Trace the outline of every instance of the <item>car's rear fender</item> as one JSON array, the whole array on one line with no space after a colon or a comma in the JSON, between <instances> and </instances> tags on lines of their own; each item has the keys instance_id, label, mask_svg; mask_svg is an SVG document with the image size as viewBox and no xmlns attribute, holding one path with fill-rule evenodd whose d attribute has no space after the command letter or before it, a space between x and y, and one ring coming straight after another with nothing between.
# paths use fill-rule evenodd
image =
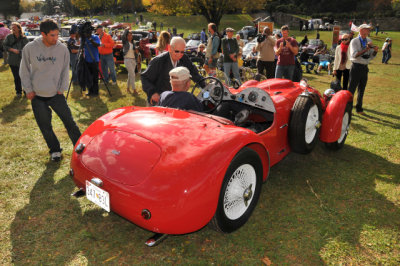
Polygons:
<instances>
[{"instance_id":1,"label":"car's rear fender","mask_svg":"<svg viewBox=\"0 0 400 266\"><path fill-rule=\"evenodd\" d=\"M340 136L343 117L347 103L352 101L353 95L349 91L345 90L341 90L335 94L329 102L324 113L322 123L320 134L320 141L328 143L334 142L338 140Z\"/></svg>"}]
</instances>

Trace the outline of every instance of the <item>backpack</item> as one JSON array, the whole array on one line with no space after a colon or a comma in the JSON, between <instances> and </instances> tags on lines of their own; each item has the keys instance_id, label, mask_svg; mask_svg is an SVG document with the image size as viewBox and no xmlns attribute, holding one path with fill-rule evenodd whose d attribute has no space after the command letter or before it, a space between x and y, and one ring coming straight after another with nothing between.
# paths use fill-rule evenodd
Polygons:
<instances>
[{"instance_id":1,"label":"backpack","mask_svg":"<svg viewBox=\"0 0 400 266\"><path fill-rule=\"evenodd\" d=\"M212 43L214 38L214 37L218 36L219 38L219 42L217 51L218 53L222 53L221 45L222 41L220 37L217 35L213 35L211 38Z\"/></svg>"}]
</instances>

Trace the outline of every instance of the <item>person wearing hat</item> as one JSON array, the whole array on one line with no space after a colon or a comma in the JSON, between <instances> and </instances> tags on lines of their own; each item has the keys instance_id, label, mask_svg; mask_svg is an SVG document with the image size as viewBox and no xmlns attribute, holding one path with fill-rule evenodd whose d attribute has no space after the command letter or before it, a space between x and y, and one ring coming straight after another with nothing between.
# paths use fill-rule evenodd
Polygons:
<instances>
[{"instance_id":1,"label":"person wearing hat","mask_svg":"<svg viewBox=\"0 0 400 266\"><path fill-rule=\"evenodd\" d=\"M359 36L353 39L350 43L350 59L352 63L350 70L350 81L348 90L354 95L357 88L358 88L358 93L356 107L356 112L362 115L364 114L363 109L363 97L368 78L368 65L370 61L376 57L378 51L378 47L374 46L370 38L368 38L371 28L368 24L363 24L359 26Z\"/></svg>"},{"instance_id":2,"label":"person wearing hat","mask_svg":"<svg viewBox=\"0 0 400 266\"><path fill-rule=\"evenodd\" d=\"M165 107L177 108L178 109L187 110L202 111L203 108L199 100L192 94L187 91L190 87L191 79L190 71L185 67L176 67L169 72L171 87L172 85L172 91L165 91L161 94L160 99L159 105Z\"/></svg>"},{"instance_id":3,"label":"person wearing hat","mask_svg":"<svg viewBox=\"0 0 400 266\"><path fill-rule=\"evenodd\" d=\"M386 38L386 39L382 47L382 63L388 64L388 62L391 57L391 42L392 42L390 38Z\"/></svg>"},{"instance_id":4,"label":"person wearing hat","mask_svg":"<svg viewBox=\"0 0 400 266\"><path fill-rule=\"evenodd\" d=\"M73 25L72 25L69 34L70 32L70 37L67 42L67 47L69 51L70 55L70 67L73 72L72 77L72 82L75 84L79 83L78 82L78 78L77 67L76 63L78 58L79 44L79 43L76 37L77 29L77 25L75 24Z\"/></svg>"},{"instance_id":5,"label":"person wearing hat","mask_svg":"<svg viewBox=\"0 0 400 266\"><path fill-rule=\"evenodd\" d=\"M181 66L183 66L189 69L193 82L200 82L203 77L199 73L195 65L193 64L185 53L186 41L181 37L172 37L170 44L169 51L161 54L153 58L150 62L146 70L141 73L142 90L147 94L148 103L154 105L159 103L161 93L165 91L171 91L171 86L169 72L174 68Z\"/></svg>"},{"instance_id":6,"label":"person wearing hat","mask_svg":"<svg viewBox=\"0 0 400 266\"><path fill-rule=\"evenodd\" d=\"M222 38L222 43L221 47L223 55L223 62L226 84L231 85L230 75L231 71L233 75L236 80L237 80L239 84L241 84L237 59L237 56L239 51L239 47L236 38L233 38L234 29L230 28L226 28L226 36L223 40Z\"/></svg>"},{"instance_id":7,"label":"person wearing hat","mask_svg":"<svg viewBox=\"0 0 400 266\"><path fill-rule=\"evenodd\" d=\"M108 83L109 81L109 76L111 76L112 84L116 86L116 74L113 53L114 41L111 36L104 31L102 25L98 25L96 29L96 33L97 33L101 43L99 47L98 48L100 56L101 69L103 76L105 82Z\"/></svg>"}]
</instances>

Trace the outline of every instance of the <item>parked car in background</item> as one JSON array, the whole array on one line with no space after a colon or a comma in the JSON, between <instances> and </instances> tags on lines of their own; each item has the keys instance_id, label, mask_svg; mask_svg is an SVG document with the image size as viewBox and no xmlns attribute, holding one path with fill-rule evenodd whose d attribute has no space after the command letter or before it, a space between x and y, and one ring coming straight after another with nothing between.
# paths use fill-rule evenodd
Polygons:
<instances>
[{"instance_id":1,"label":"parked car in background","mask_svg":"<svg viewBox=\"0 0 400 266\"><path fill-rule=\"evenodd\" d=\"M186 39L189 40L200 40L201 34L202 33L190 33Z\"/></svg>"},{"instance_id":2,"label":"parked car in background","mask_svg":"<svg viewBox=\"0 0 400 266\"><path fill-rule=\"evenodd\" d=\"M317 50L317 49L321 48L326 44L320 39L310 39L308 43L305 47L307 48L307 53L311 55L314 55Z\"/></svg>"},{"instance_id":3,"label":"parked car in background","mask_svg":"<svg viewBox=\"0 0 400 266\"><path fill-rule=\"evenodd\" d=\"M257 43L256 40L253 40L249 42L243 47L242 54L242 58L244 59L246 58L248 54L252 52L254 47L255 47Z\"/></svg>"},{"instance_id":4,"label":"parked car in background","mask_svg":"<svg viewBox=\"0 0 400 266\"><path fill-rule=\"evenodd\" d=\"M193 40L189 40L186 45L185 52L187 55L191 55L192 56L196 55L198 47L200 44L201 43L200 40L196 40L192 39Z\"/></svg>"},{"instance_id":5,"label":"parked car in background","mask_svg":"<svg viewBox=\"0 0 400 266\"><path fill-rule=\"evenodd\" d=\"M244 31L247 30L248 32L247 37L250 38L250 37L253 38L257 35L257 31L255 27L253 26L244 26L242 29L237 32L237 34L240 34L240 38L243 39L244 37Z\"/></svg>"}]
</instances>

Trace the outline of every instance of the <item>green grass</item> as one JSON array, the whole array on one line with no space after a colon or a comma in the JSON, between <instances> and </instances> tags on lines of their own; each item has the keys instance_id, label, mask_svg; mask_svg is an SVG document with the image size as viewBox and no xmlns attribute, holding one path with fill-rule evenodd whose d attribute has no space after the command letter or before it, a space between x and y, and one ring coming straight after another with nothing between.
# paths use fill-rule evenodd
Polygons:
<instances>
[{"instance_id":1,"label":"green grass","mask_svg":"<svg viewBox=\"0 0 400 266\"><path fill-rule=\"evenodd\" d=\"M146 248L143 243L152 234L112 213L107 214L84 198L74 199L69 196L76 189L68 173L72 146L60 119L54 114L53 121L54 129L62 144L64 157L60 163L49 162L48 150L34 119L29 100L14 97L13 77L9 68L0 67L0 104L1 108L0 125L0 264L5 265L49 264L53 265L110 264L219 264L262 265L262 258L276 265L299 264L303 265L338 264L369 265L373 264L400 265L400 111L400 93L398 85L400 81L400 53L398 47L400 32L390 32L394 45L393 57L389 65L381 65L381 53L370 65L369 79L364 99L367 116L354 115L345 148L337 152L327 151L321 143L310 155L291 154L272 169L268 180L263 186L259 202L252 216L245 226L232 234L224 235L213 231L206 227L194 233L180 236L171 236L156 248ZM73 87L68 103L78 124L82 131L101 115L116 108L133 104L143 106L145 102L143 91L137 99L125 92L127 73L118 73L118 86L111 86L112 97L108 96L104 86L100 85L100 98L89 98L82 96L79 87ZM325 74L320 75L306 74L312 85L322 91L329 87L331 78ZM320 36L329 42L329 33L323 32ZM378 45L382 44L384 37L373 38ZM195 25L192 29L196 31L204 25ZM183 18L174 18L184 25ZM189 20L187 30L191 31Z\"/></svg>"}]
</instances>

